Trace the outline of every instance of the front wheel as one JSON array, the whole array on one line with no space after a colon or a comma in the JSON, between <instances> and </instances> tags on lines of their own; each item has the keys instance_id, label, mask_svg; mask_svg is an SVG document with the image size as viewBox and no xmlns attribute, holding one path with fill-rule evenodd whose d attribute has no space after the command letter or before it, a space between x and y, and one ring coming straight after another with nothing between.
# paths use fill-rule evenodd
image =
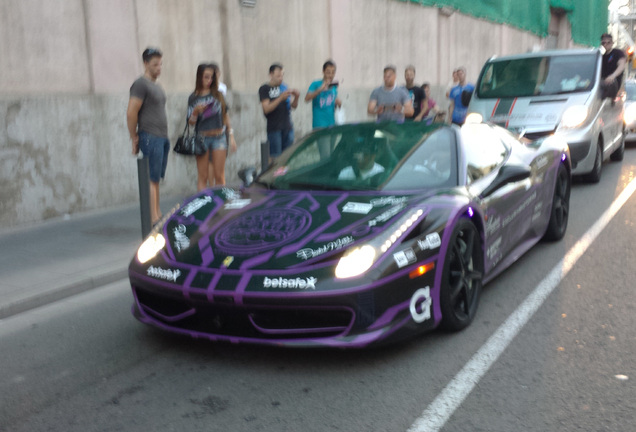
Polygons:
<instances>
[{"instance_id":1,"label":"front wheel","mask_svg":"<svg viewBox=\"0 0 636 432\"><path fill-rule=\"evenodd\" d=\"M446 254L442 278L442 285L440 291L440 304L442 315L442 328L451 331L458 331L463 329L471 323L476 313L482 286L483 269L483 254L481 246L479 233L473 224L467 219L461 218L453 230Z\"/></svg>"},{"instance_id":2,"label":"front wheel","mask_svg":"<svg viewBox=\"0 0 636 432\"><path fill-rule=\"evenodd\" d=\"M557 172L551 212L547 230L543 238L549 241L556 241L562 239L565 234L568 222L570 193L571 187L571 178L564 165L560 164Z\"/></svg>"}]
</instances>

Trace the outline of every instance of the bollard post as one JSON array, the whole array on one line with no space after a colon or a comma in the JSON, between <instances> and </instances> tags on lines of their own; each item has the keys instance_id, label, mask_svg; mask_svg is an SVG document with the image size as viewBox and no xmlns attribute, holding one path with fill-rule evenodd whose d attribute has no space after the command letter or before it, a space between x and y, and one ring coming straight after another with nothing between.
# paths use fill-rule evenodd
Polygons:
<instances>
[{"instance_id":1,"label":"bollard post","mask_svg":"<svg viewBox=\"0 0 636 432\"><path fill-rule=\"evenodd\" d=\"M150 209L150 194L149 171L149 163L147 158L138 157L137 162L140 205L141 229L142 239L146 237L150 232L152 228L151 224ZM138 155L142 155L141 151Z\"/></svg>"},{"instance_id":2,"label":"bollard post","mask_svg":"<svg viewBox=\"0 0 636 432\"><path fill-rule=\"evenodd\" d=\"M265 142L261 142L261 172L265 171L269 165L269 145L268 141L263 141Z\"/></svg>"}]
</instances>

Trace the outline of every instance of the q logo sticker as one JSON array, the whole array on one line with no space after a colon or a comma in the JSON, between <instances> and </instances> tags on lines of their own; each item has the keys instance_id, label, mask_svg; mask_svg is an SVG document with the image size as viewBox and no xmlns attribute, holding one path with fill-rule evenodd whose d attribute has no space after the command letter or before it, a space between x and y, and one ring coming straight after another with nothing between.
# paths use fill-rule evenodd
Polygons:
<instances>
[{"instance_id":1,"label":"q logo sticker","mask_svg":"<svg viewBox=\"0 0 636 432\"><path fill-rule=\"evenodd\" d=\"M421 323L431 318L431 310L432 301L430 295L430 287L426 287L417 290L413 295L411 299L409 308L411 315L413 319L416 323Z\"/></svg>"}]
</instances>

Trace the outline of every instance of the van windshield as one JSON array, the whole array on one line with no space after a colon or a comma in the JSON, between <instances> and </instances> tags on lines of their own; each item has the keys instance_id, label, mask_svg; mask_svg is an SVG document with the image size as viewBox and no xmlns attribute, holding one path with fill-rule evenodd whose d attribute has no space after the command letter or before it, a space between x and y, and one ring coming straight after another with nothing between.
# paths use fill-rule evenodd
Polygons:
<instances>
[{"instance_id":1,"label":"van windshield","mask_svg":"<svg viewBox=\"0 0 636 432\"><path fill-rule=\"evenodd\" d=\"M481 98L508 98L562 94L589 91L594 85L596 66L596 54L582 54L580 55L571 55L536 57L510 60L493 61L486 64L480 77L477 88L477 95Z\"/></svg>"}]
</instances>

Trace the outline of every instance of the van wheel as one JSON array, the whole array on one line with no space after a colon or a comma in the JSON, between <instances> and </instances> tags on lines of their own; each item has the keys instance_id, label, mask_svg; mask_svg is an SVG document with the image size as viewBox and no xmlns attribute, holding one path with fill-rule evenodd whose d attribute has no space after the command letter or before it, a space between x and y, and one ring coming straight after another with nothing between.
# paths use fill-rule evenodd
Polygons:
<instances>
[{"instance_id":1,"label":"van wheel","mask_svg":"<svg viewBox=\"0 0 636 432\"><path fill-rule=\"evenodd\" d=\"M591 183L598 183L601 177L602 163L602 146L603 142L600 136L596 148L596 154L593 168L591 172L583 176L584 180Z\"/></svg>"},{"instance_id":2,"label":"van wheel","mask_svg":"<svg viewBox=\"0 0 636 432\"><path fill-rule=\"evenodd\" d=\"M625 145L625 131L623 131L621 138L621 142L619 148L614 151L610 156L611 161L622 161L624 157Z\"/></svg>"}]
</instances>

